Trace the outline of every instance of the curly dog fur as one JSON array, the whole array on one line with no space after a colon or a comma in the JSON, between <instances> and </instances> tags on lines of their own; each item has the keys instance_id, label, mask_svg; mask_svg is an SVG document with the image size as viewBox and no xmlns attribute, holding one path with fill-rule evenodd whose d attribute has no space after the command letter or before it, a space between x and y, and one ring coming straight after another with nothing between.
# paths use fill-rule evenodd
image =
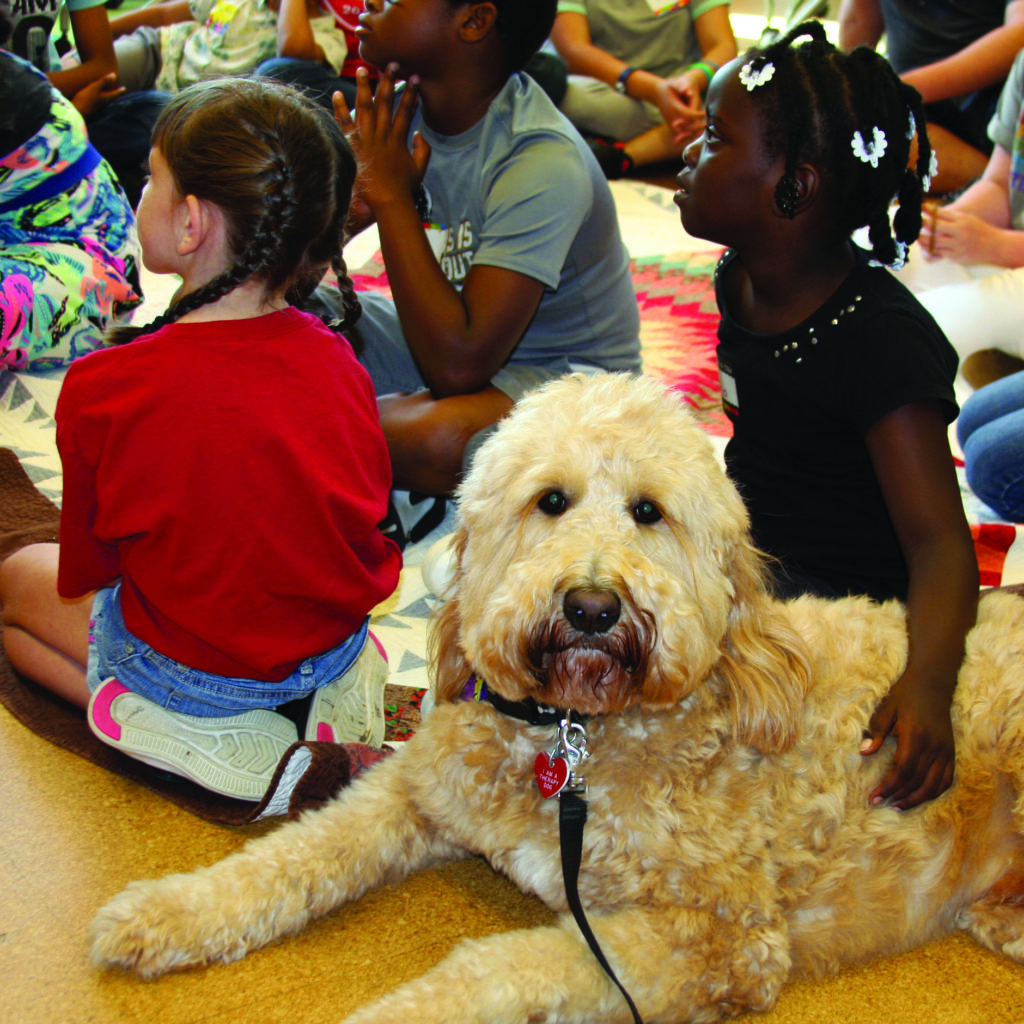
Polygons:
<instances>
[{"instance_id":1,"label":"curly dog fur","mask_svg":"<svg viewBox=\"0 0 1024 1024\"><path fill-rule=\"evenodd\" d=\"M651 381L609 376L563 378L526 399L481 451L461 490L455 580L431 637L437 706L411 741L322 809L253 842L219 864L189 874L133 884L101 910L92 928L93 958L150 976L181 967L234 960L373 888L442 861L477 854L555 909L566 909L558 841L558 799L542 800L532 777L536 755L551 748L556 727L533 726L458 696L472 672L509 701L526 698L587 714L589 809L580 879L581 897L598 940L647 1022L706 1021L772 1005L788 977L832 971L843 963L907 948L960 928L988 947L1024 962L1024 603L1008 593L986 596L971 636L954 706L958 745L956 782L942 798L909 812L869 805L868 794L885 773L892 749L864 758L858 750L870 712L905 663L904 609L863 599L773 601L763 588L761 555L751 546L743 505L682 403ZM629 1022L627 1005L592 956L570 915L557 924L463 943L436 968L353 1015L349 1023Z\"/></svg>"}]
</instances>

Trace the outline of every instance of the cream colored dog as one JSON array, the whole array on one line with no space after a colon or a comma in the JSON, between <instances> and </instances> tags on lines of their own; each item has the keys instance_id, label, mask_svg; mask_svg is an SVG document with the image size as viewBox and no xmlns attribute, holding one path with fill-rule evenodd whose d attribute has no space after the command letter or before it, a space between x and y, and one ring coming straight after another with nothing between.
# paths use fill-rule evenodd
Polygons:
<instances>
[{"instance_id":1,"label":"cream colored dog","mask_svg":"<svg viewBox=\"0 0 1024 1024\"><path fill-rule=\"evenodd\" d=\"M887 769L892 751L865 758L858 751L869 713L900 671L907 651L902 608L863 600L774 602L767 597L741 502L683 405L653 381L601 376L564 378L526 399L481 451L461 493L455 582L433 634L438 705L412 740L329 804L205 870L132 885L99 913L92 930L94 960L152 976L172 969L236 959L379 885L429 865L476 853L556 910L567 907L559 856L559 798L544 799L533 776L538 753L552 750L559 726L531 726L483 702L459 699L472 674L509 702L529 699L586 715L588 803L579 890L600 945L647 1023L701 1021L772 1005L788 977L831 971L845 961L905 949L959 927L993 949L1024 962L1024 603L1005 593L984 598L955 698L958 775L948 794L910 812L869 806L868 795ZM629 1022L627 1005L566 913L558 925L464 943L431 972L356 1013L349 1022L484 1024L503 1022Z\"/></svg>"}]
</instances>

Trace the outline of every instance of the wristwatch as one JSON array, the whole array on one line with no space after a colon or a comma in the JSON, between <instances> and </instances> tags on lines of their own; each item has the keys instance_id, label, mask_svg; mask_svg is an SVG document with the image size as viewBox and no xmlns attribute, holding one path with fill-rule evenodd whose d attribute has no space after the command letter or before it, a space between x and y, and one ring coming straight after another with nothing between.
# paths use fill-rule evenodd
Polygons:
<instances>
[{"instance_id":1,"label":"wristwatch","mask_svg":"<svg viewBox=\"0 0 1024 1024\"><path fill-rule=\"evenodd\" d=\"M626 95L626 84L628 79L633 72L637 70L635 67L629 66L623 70L614 86L615 90L621 94Z\"/></svg>"}]
</instances>

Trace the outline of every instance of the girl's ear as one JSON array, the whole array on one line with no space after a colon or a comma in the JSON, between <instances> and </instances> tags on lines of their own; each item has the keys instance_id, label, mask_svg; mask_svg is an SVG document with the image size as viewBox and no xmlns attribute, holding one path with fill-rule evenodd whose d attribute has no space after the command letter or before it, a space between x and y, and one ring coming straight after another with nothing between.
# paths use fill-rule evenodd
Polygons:
<instances>
[{"instance_id":1,"label":"girl's ear","mask_svg":"<svg viewBox=\"0 0 1024 1024\"><path fill-rule=\"evenodd\" d=\"M496 7L490 2L480 2L468 4L468 10L463 16L460 26L461 35L463 40L471 43L480 41L488 35L494 26L497 15Z\"/></svg>"},{"instance_id":2,"label":"girl's ear","mask_svg":"<svg viewBox=\"0 0 1024 1024\"><path fill-rule=\"evenodd\" d=\"M811 164L799 164L794 170L780 178L775 188L774 207L777 215L791 219L813 206L818 194L821 182L817 171Z\"/></svg>"},{"instance_id":3,"label":"girl's ear","mask_svg":"<svg viewBox=\"0 0 1024 1024\"><path fill-rule=\"evenodd\" d=\"M177 211L177 246L179 255L186 256L197 252L207 240L221 233L222 217L216 206L189 194L182 199Z\"/></svg>"}]
</instances>

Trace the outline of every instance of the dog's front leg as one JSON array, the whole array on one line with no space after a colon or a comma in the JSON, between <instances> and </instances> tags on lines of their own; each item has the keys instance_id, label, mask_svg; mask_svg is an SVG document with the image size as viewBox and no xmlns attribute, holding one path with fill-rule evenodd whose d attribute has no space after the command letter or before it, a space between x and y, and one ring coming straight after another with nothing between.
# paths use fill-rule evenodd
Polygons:
<instances>
[{"instance_id":1,"label":"dog's front leg","mask_svg":"<svg viewBox=\"0 0 1024 1024\"><path fill-rule=\"evenodd\" d=\"M551 1024L630 1024L634 1020L624 997L600 966L571 917L566 914L558 926L518 931L462 943L438 967L345 1019L345 1024L521 1024L536 1020ZM749 1010L764 1010L773 1005L791 966L784 923L743 924L711 913L672 908L660 910L638 909L591 917L591 924L602 948L646 1024L678 1024L714 1021Z\"/></svg>"},{"instance_id":2,"label":"dog's front leg","mask_svg":"<svg viewBox=\"0 0 1024 1024\"><path fill-rule=\"evenodd\" d=\"M329 805L246 845L241 851L208 868L132 884L98 912L91 929L92 955L96 964L122 966L149 978L173 969L220 961L230 962L282 935L299 931L312 919L386 881L397 880L422 867L462 855L458 849L437 837L425 824L412 801L403 750L370 771Z\"/></svg>"}]
</instances>

